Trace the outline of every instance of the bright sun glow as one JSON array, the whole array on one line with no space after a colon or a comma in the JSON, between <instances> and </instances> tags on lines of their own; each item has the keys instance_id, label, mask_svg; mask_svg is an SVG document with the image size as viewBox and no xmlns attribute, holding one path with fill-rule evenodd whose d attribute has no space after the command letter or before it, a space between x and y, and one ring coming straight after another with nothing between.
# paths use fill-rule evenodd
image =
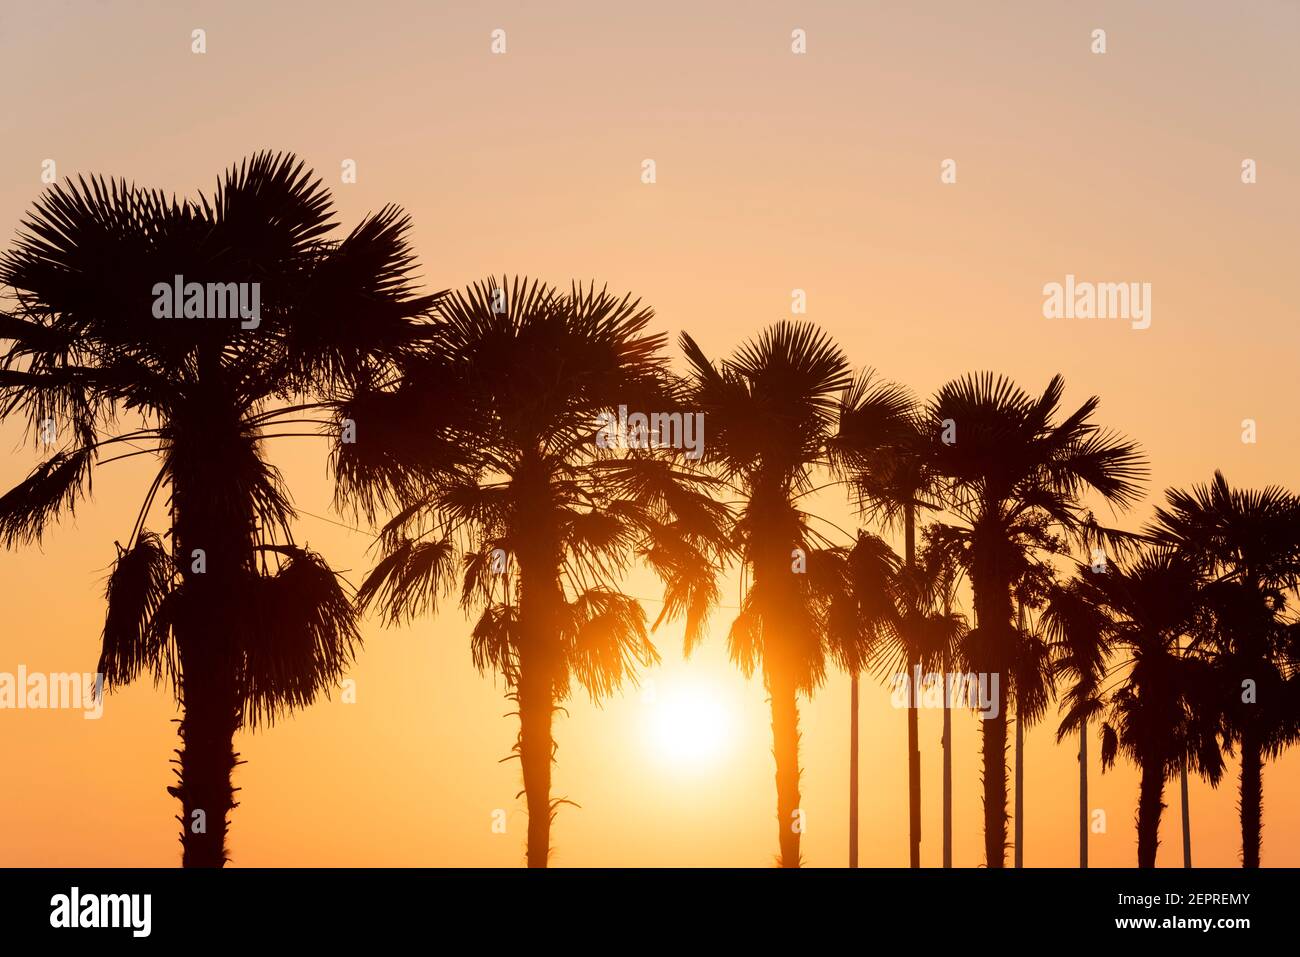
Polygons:
<instances>
[{"instance_id":1,"label":"bright sun glow","mask_svg":"<svg viewBox=\"0 0 1300 957\"><path fill-rule=\"evenodd\" d=\"M682 685L657 690L648 700L650 737L653 745L663 758L680 765L704 766L719 759L727 746L731 730L731 715L720 696L706 686Z\"/></svg>"}]
</instances>

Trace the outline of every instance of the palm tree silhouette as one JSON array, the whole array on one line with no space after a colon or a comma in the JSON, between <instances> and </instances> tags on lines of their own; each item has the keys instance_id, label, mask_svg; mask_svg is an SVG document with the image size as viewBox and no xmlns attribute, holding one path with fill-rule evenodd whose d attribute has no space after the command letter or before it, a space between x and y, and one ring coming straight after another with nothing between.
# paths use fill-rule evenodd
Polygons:
<instances>
[{"instance_id":1,"label":"palm tree silhouette","mask_svg":"<svg viewBox=\"0 0 1300 957\"><path fill-rule=\"evenodd\" d=\"M848 557L811 526L812 515L799 509L799 497L814 490L813 476L828 465L828 445L834 433L838 397L853 381L845 354L821 331L810 324L781 322L741 345L731 357L715 366L687 333L680 338L689 365L688 400L710 423L704 460L741 499L730 537L749 582L728 637L730 656L748 677L761 667L771 706L776 770L779 867L799 867L801 834L798 694L811 695L824 679L828 658L854 675L865 661L861 627L831 614L835 603L847 608Z\"/></svg>"},{"instance_id":2,"label":"palm tree silhouette","mask_svg":"<svg viewBox=\"0 0 1300 957\"><path fill-rule=\"evenodd\" d=\"M661 350L665 336L647 331L653 310L594 287L574 286L567 295L534 280L483 281L439 302L435 338L389 381L375 381L343 403L344 415L376 425L371 441L337 446L338 495L373 518L382 508L397 508L379 536L380 559L357 593L361 607L377 606L390 623L433 611L459 580L461 606L481 612L471 636L475 666L503 676L521 722L517 745L528 809L527 866L547 866L552 822L560 800L551 798L551 766L555 752L553 717L575 681L599 701L658 659L640 602L620 591L618 581L639 554L668 584L661 621L684 614L688 647L699 640L716 595L728 510L710 498L711 480L675 461L673 450L641 446L631 449L602 448L597 418L624 404L634 410L673 410L680 402Z\"/></svg>"},{"instance_id":3,"label":"palm tree silhouette","mask_svg":"<svg viewBox=\"0 0 1300 957\"><path fill-rule=\"evenodd\" d=\"M838 429L830 444L831 458L838 472L845 475L852 488L857 508L869 520L890 528L901 526L904 536L904 567L912 570L916 562L916 521L918 509L939 507L934 501L935 481L928 455L930 445L920 433L914 400L907 390L892 383L876 381L870 370L842 397ZM915 697L909 696L908 720L909 866L920 867L921 817L919 723ZM907 637L911 617L902 623L904 648L916 650L923 639ZM902 672L911 676L920 659L908 654L902 664ZM852 829L856 829L856 803L851 803ZM857 675L852 676L853 701L857 695ZM857 718L854 710L852 728L856 735Z\"/></svg>"},{"instance_id":4,"label":"palm tree silhouette","mask_svg":"<svg viewBox=\"0 0 1300 957\"><path fill-rule=\"evenodd\" d=\"M431 300L411 294L407 218L394 206L368 217L341 241L326 238L335 227L330 193L295 157L263 152L227 171L211 197L185 200L99 177L53 186L36 203L15 246L0 259L0 280L13 288L18 306L0 330L13 343L0 361L3 415L24 415L52 455L0 500L0 536L7 546L38 540L50 521L82 500L99 465L141 454L161 459L109 577L100 669L111 689L147 673L169 682L182 708L176 785L167 790L181 801L183 865L219 867L227 860L225 840L233 799L234 733L310 703L343 675L359 642L351 602L323 559L292 541L293 508L278 471L264 457L264 440L295 433L324 390L370 374L407 346ZM170 285L178 275L189 281L258 284L262 314L249 326L240 318L155 318L156 284ZM151 507L166 487L170 509L169 543L145 528ZM325 430L337 424L308 418Z\"/></svg>"},{"instance_id":5,"label":"palm tree silhouette","mask_svg":"<svg viewBox=\"0 0 1300 957\"><path fill-rule=\"evenodd\" d=\"M899 558L885 541L860 529L845 558L843 583L832 598L827 630L831 640L843 652L842 664L851 675L849 867L858 867L858 723L859 673L881 644L892 638L896 641L901 623L899 611Z\"/></svg>"},{"instance_id":6,"label":"palm tree silhouette","mask_svg":"<svg viewBox=\"0 0 1300 957\"><path fill-rule=\"evenodd\" d=\"M1124 656L1114 665L1122 680L1109 696L1106 721L1102 727L1102 767L1108 769L1121 751L1138 765L1141 773L1137 825L1139 867L1155 867L1165 781L1188 761L1214 785L1221 777L1224 762L1216 739L1222 730L1216 676L1206 659L1181 653L1182 638L1199 630L1202 612L1200 575L1196 566L1185 554L1167 548L1142 550L1124 570L1112 564L1107 574L1094 577L1106 613L1113 622L1114 648Z\"/></svg>"},{"instance_id":7,"label":"palm tree silhouette","mask_svg":"<svg viewBox=\"0 0 1300 957\"><path fill-rule=\"evenodd\" d=\"M1011 673L1012 695L1015 707L1016 732L1015 736L1014 835L1014 867L1024 867L1024 834L1025 804L1024 795L1025 731L1043 717L1055 693L1050 649L1045 639L1033 626L1029 605L1040 603L1041 597L1035 591L1042 592L1048 573L1044 566L1036 566L1022 581L1017 597L1018 625Z\"/></svg>"},{"instance_id":8,"label":"palm tree silhouette","mask_svg":"<svg viewBox=\"0 0 1300 957\"><path fill-rule=\"evenodd\" d=\"M1258 490L1232 488L1218 471L1211 482L1188 491L1169 490L1148 531L1155 540L1178 548L1207 578L1202 597L1210 613L1210 627L1200 649L1212 659L1224 683L1222 709L1226 724L1225 744L1240 749L1241 764L1239 788L1243 867L1254 868L1260 866L1263 763L1296 739L1298 730L1288 682L1296 630L1286 599L1300 580L1300 498L1276 485Z\"/></svg>"},{"instance_id":9,"label":"palm tree silhouette","mask_svg":"<svg viewBox=\"0 0 1300 957\"><path fill-rule=\"evenodd\" d=\"M1016 629L1013 623L1012 589L1023 563L1024 547L1049 523L1068 533L1079 533L1091 523L1080 502L1085 492L1095 491L1114 506L1125 507L1135 502L1147 469L1136 444L1104 430L1091 420L1099 400L1094 397L1057 423L1056 419L1064 386L1062 378L1054 377L1040 396L1031 396L1009 380L983 372L955 380L942 387L925 408L925 434L930 437L934 467L944 481L946 510L959 520L968 535L967 569L974 593L976 628L971 634L969 660L977 671L1011 675L1016 655ZM1006 791L1007 683L1000 681L997 715L982 722L983 795L985 816L985 856L988 867L1003 867L1006 842Z\"/></svg>"},{"instance_id":10,"label":"palm tree silhouette","mask_svg":"<svg viewBox=\"0 0 1300 957\"><path fill-rule=\"evenodd\" d=\"M1088 724L1102 713L1104 706L1102 691L1113 639L1113 624L1105 609L1101 594L1091 582L1091 566L1080 566L1077 575L1067 583L1056 583L1050 588L1040 621L1053 653L1056 676L1069 682L1061 699L1065 713L1056 733L1058 743L1075 730L1079 736L1080 793L1079 808L1079 868L1088 868L1089 809L1088 804Z\"/></svg>"}]
</instances>

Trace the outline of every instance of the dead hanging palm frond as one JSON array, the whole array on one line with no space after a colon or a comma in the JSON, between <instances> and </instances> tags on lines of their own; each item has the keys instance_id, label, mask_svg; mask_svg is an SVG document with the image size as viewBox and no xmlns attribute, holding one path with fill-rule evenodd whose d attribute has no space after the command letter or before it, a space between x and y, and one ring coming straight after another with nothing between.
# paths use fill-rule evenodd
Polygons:
<instances>
[{"instance_id":1,"label":"dead hanging palm frond","mask_svg":"<svg viewBox=\"0 0 1300 957\"><path fill-rule=\"evenodd\" d=\"M356 610L340 579L317 553L295 546L277 545L261 547L280 556L281 566L273 575L251 576L247 615L241 617L240 641L243 661L244 721L249 727L272 723L276 717L311 704L319 693L326 693L342 679L361 644Z\"/></svg>"},{"instance_id":2,"label":"dead hanging palm frond","mask_svg":"<svg viewBox=\"0 0 1300 957\"><path fill-rule=\"evenodd\" d=\"M419 542L405 537L391 546L357 591L357 606L364 610L377 603L381 614L390 625L411 620L435 608L439 599L447 594L453 585L457 562L455 544L449 537L429 542Z\"/></svg>"},{"instance_id":3,"label":"dead hanging palm frond","mask_svg":"<svg viewBox=\"0 0 1300 957\"><path fill-rule=\"evenodd\" d=\"M1019 638L1013 666L1010 671L1011 691L1014 696L1018 718L1023 720L1027 728L1042 718L1055 694L1053 678L1054 672L1050 648L1047 642L1039 635L1027 629Z\"/></svg>"},{"instance_id":4,"label":"dead hanging palm frond","mask_svg":"<svg viewBox=\"0 0 1300 957\"><path fill-rule=\"evenodd\" d=\"M72 513L78 500L91 491L90 479L94 448L85 447L75 451L58 453L37 466L25 480L0 497L0 539L6 547L39 542L47 523L65 509Z\"/></svg>"},{"instance_id":5,"label":"dead hanging palm frond","mask_svg":"<svg viewBox=\"0 0 1300 957\"><path fill-rule=\"evenodd\" d=\"M1101 760L1103 772L1113 767L1119 752L1119 736L1117 730L1107 721L1101 728Z\"/></svg>"},{"instance_id":6,"label":"dead hanging palm frond","mask_svg":"<svg viewBox=\"0 0 1300 957\"><path fill-rule=\"evenodd\" d=\"M482 675L490 670L502 675L508 688L516 688L519 676L518 653L520 634L517 606L505 603L493 603L484 608L471 634L471 652L474 665Z\"/></svg>"},{"instance_id":7,"label":"dead hanging palm frond","mask_svg":"<svg viewBox=\"0 0 1300 957\"><path fill-rule=\"evenodd\" d=\"M120 550L109 577L106 591L107 607L98 671L103 675L107 687L114 688L128 684L137 678L142 670L149 669L157 681L165 675L176 678L175 660L167 609L177 598L175 569L171 557L159 536L144 530L129 550Z\"/></svg>"},{"instance_id":8,"label":"dead hanging palm frond","mask_svg":"<svg viewBox=\"0 0 1300 957\"><path fill-rule=\"evenodd\" d=\"M689 655L702 639L711 613L720 600L719 577L720 563L682 534L677 523L652 529L642 555L650 567L664 583L664 596L661 611L651 627L653 631L667 621L685 617L684 653Z\"/></svg>"},{"instance_id":9,"label":"dead hanging palm frond","mask_svg":"<svg viewBox=\"0 0 1300 957\"><path fill-rule=\"evenodd\" d=\"M566 605L560 635L566 647L563 657L569 672L597 703L627 682L636 685L637 668L653 665L660 659L649 638L644 610L635 598L602 588L592 588L583 592ZM566 683L557 681L557 694L561 699L567 695Z\"/></svg>"}]
</instances>

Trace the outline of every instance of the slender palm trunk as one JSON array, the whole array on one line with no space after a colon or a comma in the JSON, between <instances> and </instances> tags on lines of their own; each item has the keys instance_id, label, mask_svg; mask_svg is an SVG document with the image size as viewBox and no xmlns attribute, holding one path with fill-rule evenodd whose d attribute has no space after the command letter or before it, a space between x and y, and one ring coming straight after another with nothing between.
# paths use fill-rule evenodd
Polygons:
<instances>
[{"instance_id":1,"label":"slender palm trunk","mask_svg":"<svg viewBox=\"0 0 1300 957\"><path fill-rule=\"evenodd\" d=\"M518 746L528 812L527 863L528 868L543 868L548 865L552 811L550 798L552 757L554 748L552 726L554 710L553 690L549 670L538 660L529 660L527 654L521 655L518 700L520 727Z\"/></svg>"},{"instance_id":2,"label":"slender palm trunk","mask_svg":"<svg viewBox=\"0 0 1300 957\"><path fill-rule=\"evenodd\" d=\"M985 855L986 867L1004 868L1007 839L1007 684L1003 673L1012 642L1012 606L1009 581L981 572L972 576L977 624L983 635L980 667L993 672L989 679L997 678L995 714L983 716L981 750L982 756Z\"/></svg>"},{"instance_id":3,"label":"slender palm trunk","mask_svg":"<svg viewBox=\"0 0 1300 957\"><path fill-rule=\"evenodd\" d=\"M1014 786L1014 817L1015 821L1014 842L1014 867L1023 868L1024 822L1024 723L1018 701L1015 721L1016 731L1015 739L1016 763ZM1018 603L1018 631L1022 640L1025 623L1025 612L1023 604Z\"/></svg>"},{"instance_id":4,"label":"slender palm trunk","mask_svg":"<svg viewBox=\"0 0 1300 957\"><path fill-rule=\"evenodd\" d=\"M1080 869L1088 869L1088 845L1089 825L1088 792L1088 774L1087 719L1083 718L1080 725L1080 737L1079 758L1080 770L1079 809L1079 845Z\"/></svg>"},{"instance_id":5,"label":"slender palm trunk","mask_svg":"<svg viewBox=\"0 0 1300 957\"><path fill-rule=\"evenodd\" d=\"M1021 705L1015 705L1015 866L1024 867L1024 721L1021 717ZM1017 602L1017 632L1024 641L1024 604Z\"/></svg>"},{"instance_id":6,"label":"slender palm trunk","mask_svg":"<svg viewBox=\"0 0 1300 957\"><path fill-rule=\"evenodd\" d=\"M912 868L920 868L921 820L921 763L919 745L919 701L920 689L914 679L919 671L919 659L909 658L908 664L909 670L908 680L911 688L908 712L908 746L909 764L908 783L909 805L909 863ZM910 501L905 508L905 561L908 568L914 567L915 558L915 507ZM914 642L916 636L908 636Z\"/></svg>"},{"instance_id":7,"label":"slender palm trunk","mask_svg":"<svg viewBox=\"0 0 1300 957\"><path fill-rule=\"evenodd\" d=\"M849 868L857 868L859 855L859 835L858 831L859 813L859 676L855 673L851 679L851 713L849 802L850 800L849 833Z\"/></svg>"},{"instance_id":8,"label":"slender palm trunk","mask_svg":"<svg viewBox=\"0 0 1300 957\"><path fill-rule=\"evenodd\" d=\"M1183 859L1183 866L1188 869L1192 868L1189 794L1187 768L1187 757L1185 753L1180 757L1180 777ZM1175 640L1175 651L1179 659L1183 657L1182 637L1178 636Z\"/></svg>"},{"instance_id":9,"label":"slender palm trunk","mask_svg":"<svg viewBox=\"0 0 1300 957\"><path fill-rule=\"evenodd\" d=\"M564 602L549 480L541 466L531 462L516 474L522 511L528 515L529 525L518 552L520 641L517 695L520 725L517 748L520 759L528 816L526 859L528 868L547 868L554 809L551 799L551 773L555 749L553 733L555 706L554 678L558 645L559 612Z\"/></svg>"},{"instance_id":10,"label":"slender palm trunk","mask_svg":"<svg viewBox=\"0 0 1300 957\"><path fill-rule=\"evenodd\" d=\"M1015 827L1014 832L1014 868L1023 868L1024 821L1024 723L1018 708L1015 720L1015 747L1014 812Z\"/></svg>"},{"instance_id":11,"label":"slender palm trunk","mask_svg":"<svg viewBox=\"0 0 1300 957\"><path fill-rule=\"evenodd\" d=\"M986 718L982 723L983 798L984 805L986 866L992 868L1004 868L1007 818L1006 809L1006 754L1007 736L1006 697L1004 689L999 689L999 711L997 716Z\"/></svg>"},{"instance_id":12,"label":"slender palm trunk","mask_svg":"<svg viewBox=\"0 0 1300 957\"><path fill-rule=\"evenodd\" d=\"M945 691L943 715L942 757L943 825L943 868L952 868L952 733L950 699L951 687L949 676L951 667L950 659L945 655L944 664L944 687ZM950 613L945 600L945 615Z\"/></svg>"},{"instance_id":13,"label":"slender palm trunk","mask_svg":"<svg viewBox=\"0 0 1300 957\"><path fill-rule=\"evenodd\" d=\"M1137 829L1138 833L1138 867L1143 868L1155 868L1159 841L1159 828L1161 816L1165 806L1163 802L1164 778L1164 766L1160 760L1152 760L1142 764L1141 773Z\"/></svg>"},{"instance_id":14,"label":"slender palm trunk","mask_svg":"<svg viewBox=\"0 0 1300 957\"><path fill-rule=\"evenodd\" d=\"M797 693L795 684L782 676L769 673L768 681L771 698L772 723L776 769L777 809L780 855L779 866L786 868L800 868L800 844L802 828L799 782L800 775L798 751L799 744Z\"/></svg>"},{"instance_id":15,"label":"slender palm trunk","mask_svg":"<svg viewBox=\"0 0 1300 957\"><path fill-rule=\"evenodd\" d=\"M1263 764L1262 753L1258 740L1249 732L1243 735L1241 746L1242 757L1239 792L1242 842L1242 868L1256 868L1260 867L1262 814L1262 776Z\"/></svg>"}]
</instances>

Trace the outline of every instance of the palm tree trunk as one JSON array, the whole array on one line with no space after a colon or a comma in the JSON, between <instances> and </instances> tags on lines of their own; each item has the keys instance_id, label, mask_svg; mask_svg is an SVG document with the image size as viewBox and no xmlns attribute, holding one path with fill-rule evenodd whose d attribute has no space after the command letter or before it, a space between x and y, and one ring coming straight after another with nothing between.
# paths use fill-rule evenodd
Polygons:
<instances>
[{"instance_id":1,"label":"palm tree trunk","mask_svg":"<svg viewBox=\"0 0 1300 957\"><path fill-rule=\"evenodd\" d=\"M1018 701L1015 721L1016 731L1015 739L1016 765L1014 787L1014 812L1015 822L1014 841L1015 845L1014 856L1014 868L1023 868L1024 820L1024 723ZM1018 603L1018 630L1023 640L1025 613L1023 604Z\"/></svg>"},{"instance_id":2,"label":"palm tree trunk","mask_svg":"<svg viewBox=\"0 0 1300 957\"><path fill-rule=\"evenodd\" d=\"M1088 869L1088 845L1089 825L1088 802L1088 758L1087 735L1087 720L1085 716L1080 723L1080 737L1079 760L1080 767L1079 844L1080 869Z\"/></svg>"},{"instance_id":3,"label":"palm tree trunk","mask_svg":"<svg viewBox=\"0 0 1300 957\"><path fill-rule=\"evenodd\" d=\"M855 673L851 679L851 723L850 746L850 783L849 850L849 868L858 868L859 846L859 835L858 831L859 817L859 676Z\"/></svg>"},{"instance_id":4,"label":"palm tree trunk","mask_svg":"<svg viewBox=\"0 0 1300 957\"><path fill-rule=\"evenodd\" d=\"M181 802L182 867L221 868L228 859L226 840L230 812L236 806L232 776L238 760L233 737L242 723L241 698L235 679L242 666L239 647L233 640L238 626L234 611L254 565L255 522L248 502L213 484L212 476L221 474L221 463L241 439L216 416L210 422L202 415L189 430L179 430L173 446L172 501L174 552L183 580L183 600L174 626L180 675L180 696L183 713L178 729L182 744L176 751L177 783L166 790Z\"/></svg>"},{"instance_id":5,"label":"palm tree trunk","mask_svg":"<svg viewBox=\"0 0 1300 957\"><path fill-rule=\"evenodd\" d=\"M985 567L985 561L977 559L971 573L976 623L980 633L975 669L998 678L994 715L982 715L981 751L982 757L985 855L986 867L1004 868L1007 837L1007 682L1003 680L1014 644L1013 612L1010 581L996 570Z\"/></svg>"},{"instance_id":6,"label":"palm tree trunk","mask_svg":"<svg viewBox=\"0 0 1300 957\"><path fill-rule=\"evenodd\" d=\"M799 783L800 774L798 753L799 743L797 693L794 683L781 676L769 674L768 681L771 698L772 722L776 770L777 808L780 856L778 866L786 868L800 868L800 844L802 828Z\"/></svg>"},{"instance_id":7,"label":"palm tree trunk","mask_svg":"<svg viewBox=\"0 0 1300 957\"><path fill-rule=\"evenodd\" d=\"M1014 815L1015 821L1014 840L1015 844L1014 857L1014 868L1023 868L1024 820L1024 750L1023 721L1018 709L1015 721L1015 743L1016 759L1014 789Z\"/></svg>"},{"instance_id":8,"label":"palm tree trunk","mask_svg":"<svg viewBox=\"0 0 1300 957\"><path fill-rule=\"evenodd\" d=\"M1242 756L1239 793L1242 841L1242 868L1259 868L1261 851L1262 801L1262 771L1263 767L1262 752L1257 740L1251 732L1242 735L1241 750Z\"/></svg>"},{"instance_id":9,"label":"palm tree trunk","mask_svg":"<svg viewBox=\"0 0 1300 957\"><path fill-rule=\"evenodd\" d=\"M1006 697L1004 689L999 688L1000 706L998 716L984 719L982 727L983 797L984 806L986 866L992 868L1003 868L1006 842L1006 759L1007 719L1005 711Z\"/></svg>"},{"instance_id":10,"label":"palm tree trunk","mask_svg":"<svg viewBox=\"0 0 1300 957\"><path fill-rule=\"evenodd\" d=\"M1183 854L1184 868L1192 868L1189 796L1187 766L1186 757L1180 763L1180 783L1181 795Z\"/></svg>"},{"instance_id":11,"label":"palm tree trunk","mask_svg":"<svg viewBox=\"0 0 1300 957\"><path fill-rule=\"evenodd\" d=\"M951 690L949 678L951 662L945 655L944 666L944 687L945 691L943 717L942 755L943 799L943 868L952 868L952 737L950 694ZM946 603L945 614L949 614Z\"/></svg>"},{"instance_id":12,"label":"palm tree trunk","mask_svg":"<svg viewBox=\"0 0 1300 957\"><path fill-rule=\"evenodd\" d=\"M518 745L528 812L527 863L528 868L544 868L548 865L552 811L550 798L553 745L552 725L554 710L552 682L546 669L536 660L529 661L521 655L518 697L520 732Z\"/></svg>"},{"instance_id":13,"label":"palm tree trunk","mask_svg":"<svg viewBox=\"0 0 1300 957\"><path fill-rule=\"evenodd\" d=\"M1162 761L1155 760L1142 763L1137 827L1138 835L1138 867L1154 869L1159 841L1158 832L1163 809L1164 767Z\"/></svg>"},{"instance_id":14,"label":"palm tree trunk","mask_svg":"<svg viewBox=\"0 0 1300 957\"><path fill-rule=\"evenodd\" d=\"M177 749L178 783L167 790L182 803L181 825L182 867L221 868L228 859L226 844L229 814L235 806L232 777L238 758L232 743L238 724L238 702L220 665L202 660L192 647L182 654L184 676L182 695L184 711L178 727L182 745Z\"/></svg>"},{"instance_id":15,"label":"palm tree trunk","mask_svg":"<svg viewBox=\"0 0 1300 957\"><path fill-rule=\"evenodd\" d=\"M204 620L203 609L210 606L201 597L208 589L194 587L188 596L193 602L192 610L176 622L182 715L177 727L181 745L176 749L177 783L166 790L181 802L182 867L222 868L228 859L226 840L230 812L236 807L232 777L239 758L234 749L234 736L241 722L239 697L233 682L234 667L222 647L219 615Z\"/></svg>"},{"instance_id":16,"label":"palm tree trunk","mask_svg":"<svg viewBox=\"0 0 1300 957\"><path fill-rule=\"evenodd\" d=\"M517 747L520 759L528 816L526 863L529 868L548 867L551 827L554 809L551 800L551 773L554 754L553 719L555 710L553 668L558 623L557 614L563 598L553 551L548 545L550 530L542 526L546 512L544 504L535 507L538 526L532 540L519 553L520 588L519 595L520 640L517 697L520 725Z\"/></svg>"},{"instance_id":17,"label":"palm tree trunk","mask_svg":"<svg viewBox=\"0 0 1300 957\"><path fill-rule=\"evenodd\" d=\"M919 745L919 701L920 689L914 679L919 671L919 660L908 660L909 674L908 679L911 689L908 712L908 743L909 765L908 783L909 793L909 861L912 868L920 868L921 818L921 765ZM905 561L908 568L913 567L915 560L915 506L909 501L905 507Z\"/></svg>"}]
</instances>

